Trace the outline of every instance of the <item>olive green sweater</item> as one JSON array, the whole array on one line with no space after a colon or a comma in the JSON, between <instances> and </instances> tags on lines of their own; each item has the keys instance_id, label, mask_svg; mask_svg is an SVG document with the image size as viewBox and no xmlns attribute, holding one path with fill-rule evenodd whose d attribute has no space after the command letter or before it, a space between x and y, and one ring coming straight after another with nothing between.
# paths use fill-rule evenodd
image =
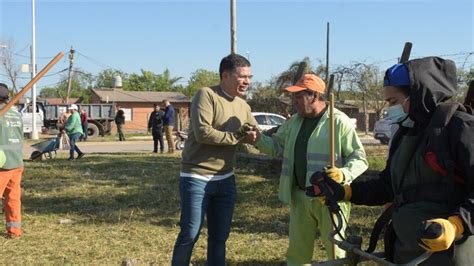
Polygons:
<instances>
[{"instance_id":1,"label":"olive green sweater","mask_svg":"<svg viewBox=\"0 0 474 266\"><path fill-rule=\"evenodd\" d=\"M191 103L189 132L182 155L182 163L181 176L195 177L207 180L216 180L224 178L233 171L233 163L236 146L240 141L235 134L244 123L248 123L252 125L258 125L251 113L250 107L244 100L239 97L231 98L223 92L220 86L215 86L210 88L208 87L198 90Z\"/></svg>"}]
</instances>

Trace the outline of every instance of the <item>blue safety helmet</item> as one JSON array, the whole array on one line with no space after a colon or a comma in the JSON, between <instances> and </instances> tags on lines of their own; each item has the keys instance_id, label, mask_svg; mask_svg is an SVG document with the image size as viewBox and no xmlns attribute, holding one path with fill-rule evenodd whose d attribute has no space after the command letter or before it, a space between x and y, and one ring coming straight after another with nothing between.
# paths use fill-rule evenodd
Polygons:
<instances>
[{"instance_id":1,"label":"blue safety helmet","mask_svg":"<svg viewBox=\"0 0 474 266\"><path fill-rule=\"evenodd\" d=\"M392 66L392 67L388 68L385 74L384 81L384 86L410 86L410 80L408 72L408 70L405 64L403 64L399 63Z\"/></svg>"}]
</instances>

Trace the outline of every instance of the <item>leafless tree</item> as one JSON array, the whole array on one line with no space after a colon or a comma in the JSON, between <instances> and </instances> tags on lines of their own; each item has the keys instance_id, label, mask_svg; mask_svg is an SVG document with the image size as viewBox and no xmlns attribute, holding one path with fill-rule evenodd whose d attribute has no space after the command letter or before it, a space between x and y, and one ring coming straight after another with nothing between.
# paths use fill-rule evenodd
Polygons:
<instances>
[{"instance_id":1,"label":"leafless tree","mask_svg":"<svg viewBox=\"0 0 474 266\"><path fill-rule=\"evenodd\" d=\"M0 42L0 43L4 44L0 48L0 58L2 67L12 85L11 87L15 95L17 92L17 80L19 71L19 67L15 61L14 58L14 52L15 44L14 40L10 39L10 40Z\"/></svg>"}]
</instances>

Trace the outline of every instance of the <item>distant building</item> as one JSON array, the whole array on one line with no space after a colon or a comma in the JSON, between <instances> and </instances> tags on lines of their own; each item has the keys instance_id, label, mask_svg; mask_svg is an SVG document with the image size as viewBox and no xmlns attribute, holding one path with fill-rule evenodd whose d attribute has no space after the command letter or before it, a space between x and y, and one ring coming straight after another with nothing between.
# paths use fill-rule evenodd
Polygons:
<instances>
[{"instance_id":1,"label":"distant building","mask_svg":"<svg viewBox=\"0 0 474 266\"><path fill-rule=\"evenodd\" d=\"M189 115L190 99L180 92L160 91L127 91L117 88L102 88L98 89L93 89L92 92L91 103L112 103L124 110L126 118L125 127L126 131L139 132L143 132L147 130L148 119L150 114L154 109L154 104L157 103L164 110L163 100L168 99L176 111L175 124L175 130L182 130L187 128L189 121Z\"/></svg>"},{"instance_id":2,"label":"distant building","mask_svg":"<svg viewBox=\"0 0 474 266\"><path fill-rule=\"evenodd\" d=\"M38 97L37 101L42 101L47 104L51 105L55 105L64 104L64 100L61 98L44 98ZM77 103L77 102L79 98L70 98L67 104L73 104Z\"/></svg>"}]
</instances>

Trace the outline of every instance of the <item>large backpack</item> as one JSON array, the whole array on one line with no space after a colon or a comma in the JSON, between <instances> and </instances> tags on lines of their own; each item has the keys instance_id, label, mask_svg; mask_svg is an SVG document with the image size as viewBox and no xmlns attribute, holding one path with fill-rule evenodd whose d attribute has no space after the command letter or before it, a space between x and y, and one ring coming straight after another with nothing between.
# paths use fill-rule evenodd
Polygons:
<instances>
[{"instance_id":1,"label":"large backpack","mask_svg":"<svg viewBox=\"0 0 474 266\"><path fill-rule=\"evenodd\" d=\"M464 183L463 173L460 173L457 166L450 153L450 144L452 143L450 133L446 128L453 117L458 112L464 113L464 115L456 115L462 119L469 119L474 120L473 112L470 106L465 106L457 102L450 102L448 103L443 103L439 104L434 112L426 131L428 135L428 143L425 152L425 160L432 169L444 176L449 175L453 178L455 182ZM472 132L474 137L474 128L467 132Z\"/></svg>"}]
</instances>

